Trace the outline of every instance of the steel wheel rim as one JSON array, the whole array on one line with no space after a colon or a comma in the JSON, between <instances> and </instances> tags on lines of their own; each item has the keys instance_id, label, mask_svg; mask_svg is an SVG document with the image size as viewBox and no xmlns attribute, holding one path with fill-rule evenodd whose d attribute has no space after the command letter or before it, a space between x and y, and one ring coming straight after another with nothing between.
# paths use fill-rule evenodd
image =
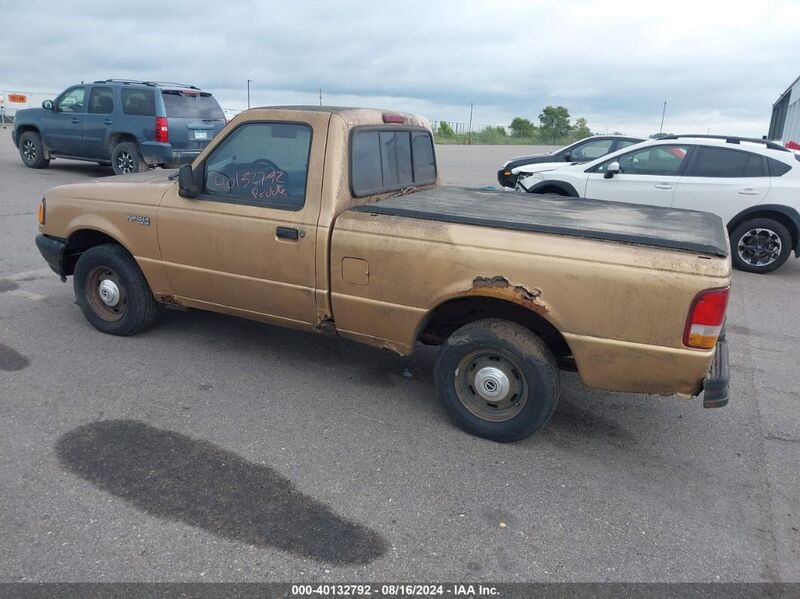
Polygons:
<instances>
[{"instance_id":1,"label":"steel wheel rim","mask_svg":"<svg viewBox=\"0 0 800 599\"><path fill-rule=\"evenodd\" d=\"M523 371L509 354L503 351L486 349L473 352L461 359L455 372L455 389L459 400L469 412L481 419L492 422L504 422L517 416L527 404L529 387Z\"/></svg>"},{"instance_id":2,"label":"steel wheel rim","mask_svg":"<svg viewBox=\"0 0 800 599\"><path fill-rule=\"evenodd\" d=\"M745 232L740 238L737 244L737 251L738 255L742 261L751 266L762 267L768 266L776 261L780 257L782 250L782 242L778 234L770 229L762 228L754 228Z\"/></svg>"},{"instance_id":3,"label":"steel wheel rim","mask_svg":"<svg viewBox=\"0 0 800 599\"><path fill-rule=\"evenodd\" d=\"M116 272L105 266L99 266L92 269L87 278L86 293L89 304L93 311L101 318L109 322L114 322L123 318L127 310L127 291L124 284ZM117 294L115 298L112 292L115 288Z\"/></svg>"},{"instance_id":4,"label":"steel wheel rim","mask_svg":"<svg viewBox=\"0 0 800 599\"><path fill-rule=\"evenodd\" d=\"M23 155L27 161L34 161L37 156L37 150L35 144L30 140L26 139L23 143Z\"/></svg>"},{"instance_id":5,"label":"steel wheel rim","mask_svg":"<svg viewBox=\"0 0 800 599\"><path fill-rule=\"evenodd\" d=\"M121 151L117 156L117 164L118 170L125 174L129 174L133 172L134 160L133 156L127 151Z\"/></svg>"}]
</instances>

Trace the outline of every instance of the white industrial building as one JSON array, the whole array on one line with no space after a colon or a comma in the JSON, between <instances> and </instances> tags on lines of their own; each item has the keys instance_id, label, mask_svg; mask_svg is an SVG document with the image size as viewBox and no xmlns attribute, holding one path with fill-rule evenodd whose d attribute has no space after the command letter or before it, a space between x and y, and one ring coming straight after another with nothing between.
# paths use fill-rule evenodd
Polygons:
<instances>
[{"instance_id":1,"label":"white industrial building","mask_svg":"<svg viewBox=\"0 0 800 599\"><path fill-rule=\"evenodd\" d=\"M782 94L773 106L768 136L770 140L780 141L784 144L797 144L800 148L800 77L798 77L788 89Z\"/></svg>"},{"instance_id":2,"label":"white industrial building","mask_svg":"<svg viewBox=\"0 0 800 599\"><path fill-rule=\"evenodd\" d=\"M0 89L0 115L9 119L13 119L16 111L21 109L38 106L45 100L54 98L58 93L47 92L18 90L10 89L6 90Z\"/></svg>"}]
</instances>

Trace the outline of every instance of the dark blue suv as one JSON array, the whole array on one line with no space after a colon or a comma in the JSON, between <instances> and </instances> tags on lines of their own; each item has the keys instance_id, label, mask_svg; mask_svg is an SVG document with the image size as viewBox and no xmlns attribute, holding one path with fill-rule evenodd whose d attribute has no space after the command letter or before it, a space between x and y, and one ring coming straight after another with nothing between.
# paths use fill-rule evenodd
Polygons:
<instances>
[{"instance_id":1,"label":"dark blue suv","mask_svg":"<svg viewBox=\"0 0 800 599\"><path fill-rule=\"evenodd\" d=\"M153 166L175 167L192 161L226 124L224 113L212 94L193 86L181 84L110 79L69 87L54 100L43 101L42 108L23 109L16 113L13 139L26 166L33 168L45 168L54 157L93 161L103 165L111 165L117 175L144 171Z\"/></svg>"}]
</instances>

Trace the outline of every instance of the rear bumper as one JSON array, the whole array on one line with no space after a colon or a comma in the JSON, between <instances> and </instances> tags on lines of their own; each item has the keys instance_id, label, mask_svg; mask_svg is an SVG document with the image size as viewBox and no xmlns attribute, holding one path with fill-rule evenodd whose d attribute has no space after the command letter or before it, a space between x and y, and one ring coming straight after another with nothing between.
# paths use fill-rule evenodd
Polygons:
<instances>
[{"instance_id":1,"label":"rear bumper","mask_svg":"<svg viewBox=\"0 0 800 599\"><path fill-rule=\"evenodd\" d=\"M61 277L65 279L64 258L66 247L66 241L61 239L47 236L43 234L39 234L36 238L36 245L44 259L53 271Z\"/></svg>"},{"instance_id":2,"label":"rear bumper","mask_svg":"<svg viewBox=\"0 0 800 599\"><path fill-rule=\"evenodd\" d=\"M160 165L168 168L177 167L181 165L191 163L202 151L202 149L189 149L183 150L174 148L169 144L154 142L142 142L141 147L142 155L146 163L150 165Z\"/></svg>"},{"instance_id":3,"label":"rear bumper","mask_svg":"<svg viewBox=\"0 0 800 599\"><path fill-rule=\"evenodd\" d=\"M704 380L703 385L703 408L716 408L725 406L728 402L728 393L730 377L729 358L728 348L725 333L722 334L717 343L712 363L708 374Z\"/></svg>"}]
</instances>

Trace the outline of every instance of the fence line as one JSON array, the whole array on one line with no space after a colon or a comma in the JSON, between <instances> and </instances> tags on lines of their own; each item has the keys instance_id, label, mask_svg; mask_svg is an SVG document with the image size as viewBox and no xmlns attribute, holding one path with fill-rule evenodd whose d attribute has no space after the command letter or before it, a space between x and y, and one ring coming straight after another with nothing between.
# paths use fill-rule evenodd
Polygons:
<instances>
[{"instance_id":1,"label":"fence line","mask_svg":"<svg viewBox=\"0 0 800 599\"><path fill-rule=\"evenodd\" d=\"M510 130L507 125L501 124L488 124L472 123L471 129L468 122L460 122L440 120L435 120L431 122L432 129L434 132L438 132L440 125L443 123L450 127L456 135L461 135L469 133L477 133L483 131L488 128L500 128L504 130L506 134L510 134Z\"/></svg>"}]
</instances>

